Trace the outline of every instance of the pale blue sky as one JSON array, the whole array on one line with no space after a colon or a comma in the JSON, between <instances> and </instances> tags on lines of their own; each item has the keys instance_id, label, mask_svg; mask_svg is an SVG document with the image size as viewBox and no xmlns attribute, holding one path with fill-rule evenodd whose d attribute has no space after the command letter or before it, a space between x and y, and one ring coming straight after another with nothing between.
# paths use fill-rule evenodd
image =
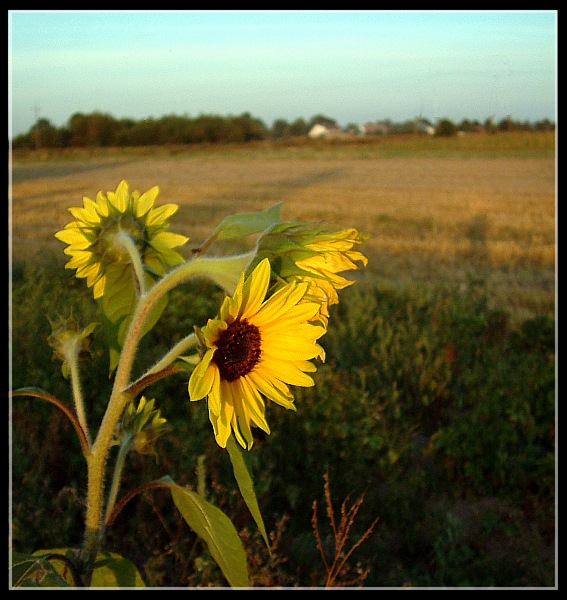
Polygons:
<instances>
[{"instance_id":1,"label":"pale blue sky","mask_svg":"<svg viewBox=\"0 0 567 600\"><path fill-rule=\"evenodd\" d=\"M9 121L11 136L27 132L39 116L48 119L59 128L75 113L106 112L118 119L128 117L136 120L173 114L195 117L201 114L237 115L247 111L270 127L277 117L291 121L323 113L343 125L388 119L400 122L421 115L428 118L499 120L509 115L515 120L556 119L557 37L557 11L376 11L348 10L232 11L13 11L9 11Z\"/></svg>"}]
</instances>

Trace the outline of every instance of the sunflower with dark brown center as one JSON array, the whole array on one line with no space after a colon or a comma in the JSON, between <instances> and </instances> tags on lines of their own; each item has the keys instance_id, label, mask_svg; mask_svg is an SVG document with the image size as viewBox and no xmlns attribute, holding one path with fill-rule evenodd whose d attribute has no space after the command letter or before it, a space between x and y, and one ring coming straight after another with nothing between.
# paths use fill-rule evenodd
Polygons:
<instances>
[{"instance_id":1,"label":"sunflower with dark brown center","mask_svg":"<svg viewBox=\"0 0 567 600\"><path fill-rule=\"evenodd\" d=\"M319 303L304 301L308 283L291 282L266 299L270 277L270 262L265 258L246 279L242 275L233 296L225 298L217 319L210 319L201 331L205 346L204 355L192 374L189 383L189 394L192 401L208 398L209 415L218 445L224 448L232 431L241 446L249 449L254 442L250 426L256 426L269 434L270 430L265 418L265 397L286 408L295 410L294 399L289 386L312 386L315 382L307 373L316 371L316 366L310 361L315 358L324 358L324 351L316 341L327 331L324 327L314 325L308 322L319 311Z\"/></svg>"}]
</instances>

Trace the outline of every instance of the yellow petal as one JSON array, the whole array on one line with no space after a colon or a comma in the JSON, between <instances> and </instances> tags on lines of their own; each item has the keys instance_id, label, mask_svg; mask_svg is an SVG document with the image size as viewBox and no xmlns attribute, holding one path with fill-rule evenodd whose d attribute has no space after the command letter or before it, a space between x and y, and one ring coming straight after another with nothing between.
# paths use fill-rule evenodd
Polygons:
<instances>
[{"instance_id":1,"label":"yellow petal","mask_svg":"<svg viewBox=\"0 0 567 600\"><path fill-rule=\"evenodd\" d=\"M202 330L205 341L208 347L213 347L221 335L222 331L226 330L228 326L226 322L222 320L216 319L209 319L206 326Z\"/></svg>"},{"instance_id":2,"label":"yellow petal","mask_svg":"<svg viewBox=\"0 0 567 600\"><path fill-rule=\"evenodd\" d=\"M250 413L250 417L256 425L263 429L266 433L270 433L269 427L265 419L265 405L260 395L256 389L246 377L242 377L236 381L241 398L244 405Z\"/></svg>"},{"instance_id":3,"label":"yellow petal","mask_svg":"<svg viewBox=\"0 0 567 600\"><path fill-rule=\"evenodd\" d=\"M85 241L85 237L80 229L75 227L66 227L65 229L61 230L54 234L56 238L65 243L70 245L83 243Z\"/></svg>"},{"instance_id":4,"label":"yellow petal","mask_svg":"<svg viewBox=\"0 0 567 600\"><path fill-rule=\"evenodd\" d=\"M235 408L231 423L233 431L238 442L245 448L250 449L253 444L253 438L250 426L250 416L248 408L241 398L235 395L233 398ZM232 384L233 393L237 393Z\"/></svg>"},{"instance_id":5,"label":"yellow petal","mask_svg":"<svg viewBox=\"0 0 567 600\"><path fill-rule=\"evenodd\" d=\"M286 408L295 410L293 403L294 398L287 385L273 376L273 373L261 363L260 363L249 373L246 376L255 386L260 393Z\"/></svg>"},{"instance_id":6,"label":"yellow petal","mask_svg":"<svg viewBox=\"0 0 567 600\"><path fill-rule=\"evenodd\" d=\"M99 191L96 197L97 211L101 217L105 217L109 216L110 212L110 208L108 200L103 193Z\"/></svg>"},{"instance_id":7,"label":"yellow petal","mask_svg":"<svg viewBox=\"0 0 567 600\"><path fill-rule=\"evenodd\" d=\"M291 336L282 337L278 339L271 339L262 342L262 360L270 358L285 360L308 360L317 357L320 353L319 346L312 341L307 341L300 339L295 339Z\"/></svg>"},{"instance_id":8,"label":"yellow petal","mask_svg":"<svg viewBox=\"0 0 567 600\"><path fill-rule=\"evenodd\" d=\"M253 322L260 328L265 324L273 322L277 320L288 310L297 304L303 297L308 287L307 283L300 283L292 282L279 290L264 303L258 312L254 317Z\"/></svg>"},{"instance_id":9,"label":"yellow petal","mask_svg":"<svg viewBox=\"0 0 567 600\"><path fill-rule=\"evenodd\" d=\"M105 288L106 282L106 278L107 277L103 276L94 284L93 289L93 295L95 299L97 299L103 296Z\"/></svg>"},{"instance_id":10,"label":"yellow petal","mask_svg":"<svg viewBox=\"0 0 567 600\"><path fill-rule=\"evenodd\" d=\"M271 371L275 377L286 384L305 387L310 387L314 385L313 379L298 368L293 362L284 360L272 359L263 363L264 368Z\"/></svg>"},{"instance_id":11,"label":"yellow petal","mask_svg":"<svg viewBox=\"0 0 567 600\"><path fill-rule=\"evenodd\" d=\"M146 214L153 206L156 199L159 193L159 186L155 186L143 193L137 201L135 205L135 213L136 217L140 218Z\"/></svg>"},{"instance_id":12,"label":"yellow petal","mask_svg":"<svg viewBox=\"0 0 567 600\"><path fill-rule=\"evenodd\" d=\"M255 268L251 275L247 279L244 284L242 293L243 299L243 309L241 315L242 318L247 318L257 313L261 306L264 300L269 283L271 269L270 264L268 259L263 259Z\"/></svg>"},{"instance_id":13,"label":"yellow petal","mask_svg":"<svg viewBox=\"0 0 567 600\"><path fill-rule=\"evenodd\" d=\"M278 320L274 320L267 323L258 323L256 317L252 318L250 322L261 328L261 331L266 334L272 334L289 331L290 327L294 327L298 324L303 323L309 320L319 312L320 304L309 302L304 302L297 305L286 312L284 317Z\"/></svg>"},{"instance_id":14,"label":"yellow petal","mask_svg":"<svg viewBox=\"0 0 567 600\"><path fill-rule=\"evenodd\" d=\"M97 204L88 197L83 197L83 202L85 210L89 217L89 221L96 223L100 223L100 217L97 208Z\"/></svg>"},{"instance_id":15,"label":"yellow petal","mask_svg":"<svg viewBox=\"0 0 567 600\"><path fill-rule=\"evenodd\" d=\"M161 225L172 215L178 210L178 206L174 204L165 204L155 209L151 209L148 214L146 218L146 226L149 227L155 225Z\"/></svg>"},{"instance_id":16,"label":"yellow petal","mask_svg":"<svg viewBox=\"0 0 567 600\"><path fill-rule=\"evenodd\" d=\"M234 402L232 396L230 385L225 381L221 379L220 382L219 394L221 411L219 416L215 418L215 422L213 423L212 413L209 409L209 415L215 431L215 437L218 444L224 448L232 430L231 425L234 414Z\"/></svg>"},{"instance_id":17,"label":"yellow petal","mask_svg":"<svg viewBox=\"0 0 567 600\"><path fill-rule=\"evenodd\" d=\"M170 232L158 232L151 240L150 244L156 248L156 244L158 244L160 248L168 249L180 246L186 243L190 239L183 235Z\"/></svg>"},{"instance_id":18,"label":"yellow petal","mask_svg":"<svg viewBox=\"0 0 567 600\"><path fill-rule=\"evenodd\" d=\"M221 381L219 369L215 367L214 372L213 382L209 393L207 397L207 400L210 414L211 412L216 415L220 415L222 408L220 392L220 381Z\"/></svg>"},{"instance_id":19,"label":"yellow petal","mask_svg":"<svg viewBox=\"0 0 567 600\"><path fill-rule=\"evenodd\" d=\"M114 194L108 191L108 198L110 202L119 212L124 213L128 209L129 205L129 190L128 183L123 179L118 185Z\"/></svg>"},{"instance_id":20,"label":"yellow petal","mask_svg":"<svg viewBox=\"0 0 567 600\"><path fill-rule=\"evenodd\" d=\"M92 256L92 252L74 251L70 260L65 267L70 268L79 268L77 269L83 268L90 263Z\"/></svg>"},{"instance_id":21,"label":"yellow petal","mask_svg":"<svg viewBox=\"0 0 567 600\"><path fill-rule=\"evenodd\" d=\"M195 368L189 380L189 395L191 401L199 400L208 395L213 385L215 373L219 369L214 365L210 364L214 354L214 349L208 349L202 360Z\"/></svg>"}]
</instances>

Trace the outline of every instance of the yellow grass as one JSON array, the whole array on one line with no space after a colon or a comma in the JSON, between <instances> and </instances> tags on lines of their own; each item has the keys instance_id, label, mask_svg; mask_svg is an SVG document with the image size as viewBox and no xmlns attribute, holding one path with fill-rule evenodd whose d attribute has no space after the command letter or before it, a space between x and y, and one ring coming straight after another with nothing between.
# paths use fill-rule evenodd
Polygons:
<instances>
[{"instance_id":1,"label":"yellow grass","mask_svg":"<svg viewBox=\"0 0 567 600\"><path fill-rule=\"evenodd\" d=\"M142 191L156 184L161 188L157 203L175 202L181 207L173 219L175 230L191 237L188 247L200 245L223 216L236 212L261 209L283 201L283 218L323 221L335 229L353 226L371 235L365 246L370 266L358 278L391 287L442 282L465 286L472 277L483 282L494 306L510 310L518 317L555 312L555 159L546 158L423 156L381 157L379 152L354 153L331 151L290 153L289 148L255 147L253 151L197 151L170 156L162 151L145 150L144 154L99 153L88 161L70 160L14 161L11 210L12 259L15 263L37 255L37 248L62 254L63 246L52 235L72 218L66 208L81 205L83 196L94 198L98 190L113 190L121 179L127 179L133 187Z\"/></svg>"}]
</instances>

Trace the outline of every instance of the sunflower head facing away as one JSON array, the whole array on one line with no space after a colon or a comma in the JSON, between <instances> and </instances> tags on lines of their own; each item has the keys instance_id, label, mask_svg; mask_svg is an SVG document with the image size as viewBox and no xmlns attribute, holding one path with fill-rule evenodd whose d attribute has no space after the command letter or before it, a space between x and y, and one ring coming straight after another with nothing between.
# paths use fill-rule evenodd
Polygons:
<instances>
[{"instance_id":1,"label":"sunflower head facing away","mask_svg":"<svg viewBox=\"0 0 567 600\"><path fill-rule=\"evenodd\" d=\"M119 235L127 235L136 246L144 266L149 271L162 276L171 267L184 262L182 255L172 249L187 242L188 237L167 231L169 227L168 218L177 211L178 206L174 204L166 204L154 209L154 203L160 189L156 186L141 194L137 191L130 192L127 181L121 181L114 192L98 192L95 201L87 197L83 197L83 207L73 207L68 209L75 219L54 235L69 246L63 251L72 258L67 263L65 268L76 269L77 278L86 278L88 287L92 287L95 299L103 296L108 276L130 264L130 255L119 241Z\"/></svg>"},{"instance_id":2,"label":"sunflower head facing away","mask_svg":"<svg viewBox=\"0 0 567 600\"><path fill-rule=\"evenodd\" d=\"M307 373L317 370L311 359L324 357L324 352L317 341L327 330L308 322L320 310L317 303L303 301L308 285L302 282L291 282L266 299L270 278L270 262L265 258L256 267L248 278L241 277L233 296L225 298L217 318L209 320L200 333L204 348L203 356L190 377L189 386L190 400L199 400L208 396L208 409L216 440L224 448L232 431L241 446L249 449L253 443L251 425L256 426L269 434L270 430L265 418L265 397L286 408L295 410L294 399L289 386L312 386L315 382Z\"/></svg>"},{"instance_id":3,"label":"sunflower head facing away","mask_svg":"<svg viewBox=\"0 0 567 600\"><path fill-rule=\"evenodd\" d=\"M321 308L313 319L320 321L326 328L329 318L328 307L339 302L337 291L355 283L339 274L345 271L359 269L358 263L366 267L367 257L357 249L369 236L359 233L357 229L351 228L332 232L321 229L313 228L306 224L296 223L282 223L274 227L260 239L257 258L267 257L273 259L273 269L280 286L294 280L308 283L308 290L303 300L317 302Z\"/></svg>"}]
</instances>

